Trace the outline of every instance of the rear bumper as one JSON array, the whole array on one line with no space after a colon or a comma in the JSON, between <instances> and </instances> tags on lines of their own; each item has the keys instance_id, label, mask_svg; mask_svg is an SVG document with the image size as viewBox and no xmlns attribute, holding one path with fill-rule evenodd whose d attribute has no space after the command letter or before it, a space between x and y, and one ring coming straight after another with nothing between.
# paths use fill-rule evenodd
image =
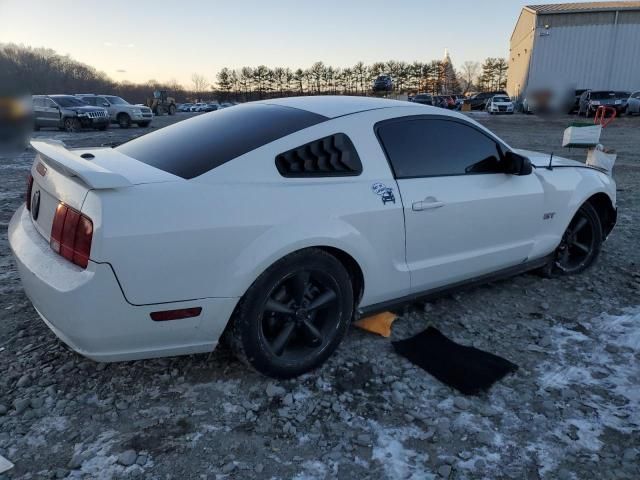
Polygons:
<instances>
[{"instance_id":1,"label":"rear bumper","mask_svg":"<svg viewBox=\"0 0 640 480\"><path fill-rule=\"evenodd\" d=\"M211 298L188 301L139 306L130 304L124 296L109 264L91 262L85 271L53 252L46 241L35 229L26 208L23 204L14 215L9 225L9 242L14 255L25 292L48 327L64 342L77 352L96 361L118 361L204 352L213 350L237 302L237 298ZM197 317L179 320L159 322L150 319L150 312L202 306L202 313Z\"/></svg>"}]
</instances>

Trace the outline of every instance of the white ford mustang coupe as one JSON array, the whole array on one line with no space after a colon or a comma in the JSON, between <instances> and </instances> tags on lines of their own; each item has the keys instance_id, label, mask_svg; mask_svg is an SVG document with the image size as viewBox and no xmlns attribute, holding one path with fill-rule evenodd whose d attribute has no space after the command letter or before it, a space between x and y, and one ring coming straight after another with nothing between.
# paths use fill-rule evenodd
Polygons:
<instances>
[{"instance_id":1,"label":"white ford mustang coupe","mask_svg":"<svg viewBox=\"0 0 640 480\"><path fill-rule=\"evenodd\" d=\"M115 361L212 351L222 336L242 360L263 374L282 378L296 376L319 365L337 348L353 318L464 286L537 268L558 275L581 272L595 260L616 219L615 184L609 173L569 160L513 149L487 129L462 114L413 103L358 97L304 97L252 102L189 119L114 147L67 149L60 142L32 141L37 154L29 176L27 200L10 221L9 238L25 291L45 323L74 350L97 361Z\"/></svg>"}]
</instances>

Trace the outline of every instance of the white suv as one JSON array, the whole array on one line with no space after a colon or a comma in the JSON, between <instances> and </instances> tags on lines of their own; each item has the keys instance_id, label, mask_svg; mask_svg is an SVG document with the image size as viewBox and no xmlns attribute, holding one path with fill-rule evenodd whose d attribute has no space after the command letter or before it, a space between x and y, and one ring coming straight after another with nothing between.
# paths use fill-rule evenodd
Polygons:
<instances>
[{"instance_id":1,"label":"white suv","mask_svg":"<svg viewBox=\"0 0 640 480\"><path fill-rule=\"evenodd\" d=\"M91 105L105 108L109 112L110 118L112 123L118 123L121 128L129 128L133 122L141 127L148 127L152 121L153 113L149 107L138 105L133 105L120 97L111 95L80 94L75 96Z\"/></svg>"}]
</instances>

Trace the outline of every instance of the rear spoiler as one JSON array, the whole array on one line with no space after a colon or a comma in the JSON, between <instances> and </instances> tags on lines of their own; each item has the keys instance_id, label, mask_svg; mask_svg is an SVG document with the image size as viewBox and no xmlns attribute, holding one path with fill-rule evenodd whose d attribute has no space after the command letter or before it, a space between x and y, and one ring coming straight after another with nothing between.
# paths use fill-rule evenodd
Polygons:
<instances>
[{"instance_id":1,"label":"rear spoiler","mask_svg":"<svg viewBox=\"0 0 640 480\"><path fill-rule=\"evenodd\" d=\"M70 177L77 177L92 189L107 189L129 187L134 185L132 182L120 174L110 171L83 158L74 152L67 149L61 142L50 140L34 140L29 143L38 153L44 157L45 161L60 169L63 174Z\"/></svg>"}]
</instances>

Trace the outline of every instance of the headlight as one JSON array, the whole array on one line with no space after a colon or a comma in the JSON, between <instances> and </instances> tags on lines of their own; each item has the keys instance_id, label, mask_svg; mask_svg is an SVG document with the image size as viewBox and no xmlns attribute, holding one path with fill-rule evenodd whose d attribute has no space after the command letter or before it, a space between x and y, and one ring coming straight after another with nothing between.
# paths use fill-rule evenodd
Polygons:
<instances>
[{"instance_id":1,"label":"headlight","mask_svg":"<svg viewBox=\"0 0 640 480\"><path fill-rule=\"evenodd\" d=\"M80 113L78 112L76 113L77 117L85 117L88 115L85 113Z\"/></svg>"},{"instance_id":2,"label":"headlight","mask_svg":"<svg viewBox=\"0 0 640 480\"><path fill-rule=\"evenodd\" d=\"M132 112L134 114L142 114L142 113L141 109L133 109Z\"/></svg>"}]
</instances>

